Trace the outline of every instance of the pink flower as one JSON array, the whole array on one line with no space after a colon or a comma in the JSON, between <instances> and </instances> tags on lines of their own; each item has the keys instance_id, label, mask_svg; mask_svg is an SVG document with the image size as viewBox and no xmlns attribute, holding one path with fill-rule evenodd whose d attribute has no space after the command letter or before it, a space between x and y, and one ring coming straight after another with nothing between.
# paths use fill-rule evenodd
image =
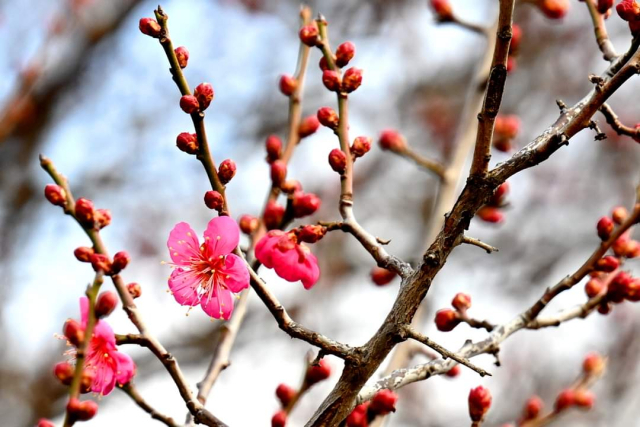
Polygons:
<instances>
[{"instance_id":1,"label":"pink flower","mask_svg":"<svg viewBox=\"0 0 640 427\"><path fill-rule=\"evenodd\" d=\"M198 238L188 224L183 222L177 224L171 232L167 244L175 268L168 281L169 287L176 301L182 305L194 306L199 303L206 314L214 318L229 320L234 306L233 296L249 286L249 273L243 259L231 253L238 245L240 232L236 221L226 216L214 218L210 221L204 234L204 243L200 245Z\"/></svg>"},{"instance_id":2,"label":"pink flower","mask_svg":"<svg viewBox=\"0 0 640 427\"><path fill-rule=\"evenodd\" d=\"M258 260L267 268L273 268L278 276L290 282L301 281L305 289L310 289L317 281L320 275L317 259L310 251L308 247L299 243L294 233L286 233L280 230L271 230L257 244L255 250L255 254Z\"/></svg>"}]
</instances>

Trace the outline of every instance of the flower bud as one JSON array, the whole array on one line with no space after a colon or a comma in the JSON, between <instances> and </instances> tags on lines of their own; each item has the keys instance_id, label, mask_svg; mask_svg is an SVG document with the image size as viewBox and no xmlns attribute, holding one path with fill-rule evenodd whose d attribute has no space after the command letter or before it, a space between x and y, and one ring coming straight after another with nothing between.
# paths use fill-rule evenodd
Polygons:
<instances>
[{"instance_id":1,"label":"flower bud","mask_svg":"<svg viewBox=\"0 0 640 427\"><path fill-rule=\"evenodd\" d=\"M285 193L289 194L293 194L297 192L302 190L302 186L299 181L291 179L290 179L286 181L281 185L281 190Z\"/></svg>"},{"instance_id":2,"label":"flower bud","mask_svg":"<svg viewBox=\"0 0 640 427\"><path fill-rule=\"evenodd\" d=\"M495 120L494 131L496 137L511 139L515 138L518 134L521 126L519 117L516 115L498 115Z\"/></svg>"},{"instance_id":3,"label":"flower bud","mask_svg":"<svg viewBox=\"0 0 640 427\"><path fill-rule=\"evenodd\" d=\"M318 225L305 225L297 232L297 236L299 241L312 244L318 241L323 238L327 231L326 227Z\"/></svg>"},{"instance_id":4,"label":"flower bud","mask_svg":"<svg viewBox=\"0 0 640 427\"><path fill-rule=\"evenodd\" d=\"M544 405L540 397L534 395L528 399L526 403L524 408L523 415L524 420L531 420L537 418L542 410Z\"/></svg>"},{"instance_id":5,"label":"flower bud","mask_svg":"<svg viewBox=\"0 0 640 427\"><path fill-rule=\"evenodd\" d=\"M337 92L340 90L341 80L339 73L330 69L323 71L322 80L323 83L328 90L333 92Z\"/></svg>"},{"instance_id":6,"label":"flower bud","mask_svg":"<svg viewBox=\"0 0 640 427\"><path fill-rule=\"evenodd\" d=\"M85 198L79 198L75 204L75 215L77 219L83 226L87 228L91 228L94 226L95 212L93 202Z\"/></svg>"},{"instance_id":7,"label":"flower bud","mask_svg":"<svg viewBox=\"0 0 640 427\"><path fill-rule=\"evenodd\" d=\"M624 233L618 238L612 244L611 248L616 256L620 257L624 256L627 252L627 246L630 240L628 233Z\"/></svg>"},{"instance_id":8,"label":"flower bud","mask_svg":"<svg viewBox=\"0 0 640 427\"><path fill-rule=\"evenodd\" d=\"M522 30L520 26L516 24L512 24L512 37L511 42L509 48L509 55L513 55L517 54L520 44L522 37Z\"/></svg>"},{"instance_id":9,"label":"flower bud","mask_svg":"<svg viewBox=\"0 0 640 427\"><path fill-rule=\"evenodd\" d=\"M282 93L287 96L292 96L298 86L298 83L294 76L289 75L285 74L280 77L279 84L279 88Z\"/></svg>"},{"instance_id":10,"label":"flower bud","mask_svg":"<svg viewBox=\"0 0 640 427\"><path fill-rule=\"evenodd\" d=\"M107 316L113 312L117 305L118 301L118 296L114 292L110 291L106 291L99 294L97 299L95 307L95 315L97 319L103 318Z\"/></svg>"},{"instance_id":11,"label":"flower bud","mask_svg":"<svg viewBox=\"0 0 640 427\"><path fill-rule=\"evenodd\" d=\"M198 102L200 111L206 110L214 98L214 89L210 83L202 83L196 87L194 91L194 95Z\"/></svg>"},{"instance_id":12,"label":"flower bud","mask_svg":"<svg viewBox=\"0 0 640 427\"><path fill-rule=\"evenodd\" d=\"M370 151L372 139L369 137L364 136L356 137L350 149L351 152L355 158L361 157L365 154Z\"/></svg>"},{"instance_id":13,"label":"flower bud","mask_svg":"<svg viewBox=\"0 0 640 427\"><path fill-rule=\"evenodd\" d=\"M458 377L461 372L461 370L460 365L456 365L453 367L445 373L446 376L452 378Z\"/></svg>"},{"instance_id":14,"label":"flower bud","mask_svg":"<svg viewBox=\"0 0 640 427\"><path fill-rule=\"evenodd\" d=\"M501 223L504 219L504 215L498 208L489 206L484 206L478 210L477 214L478 218L485 222L492 223Z\"/></svg>"},{"instance_id":15,"label":"flower bud","mask_svg":"<svg viewBox=\"0 0 640 427\"><path fill-rule=\"evenodd\" d=\"M54 367L54 374L63 385L71 385L74 376L75 368L70 363L66 362L59 362Z\"/></svg>"},{"instance_id":16,"label":"flower bud","mask_svg":"<svg viewBox=\"0 0 640 427\"><path fill-rule=\"evenodd\" d=\"M454 329L461 321L459 315L456 311L446 308L440 310L436 312L435 322L437 329L444 332L448 332Z\"/></svg>"},{"instance_id":17,"label":"flower bud","mask_svg":"<svg viewBox=\"0 0 640 427\"><path fill-rule=\"evenodd\" d=\"M341 88L341 91L345 92L350 93L354 91L359 88L362 83L362 69L353 67L348 69L347 69L343 76Z\"/></svg>"},{"instance_id":18,"label":"flower bud","mask_svg":"<svg viewBox=\"0 0 640 427\"><path fill-rule=\"evenodd\" d=\"M640 4L637 3L636 0L623 0L616 6L616 10L619 16L624 20L629 22L634 21L640 20Z\"/></svg>"},{"instance_id":19,"label":"flower bud","mask_svg":"<svg viewBox=\"0 0 640 427\"><path fill-rule=\"evenodd\" d=\"M191 95L185 95L180 98L180 107L185 113L190 114L196 113L199 111L200 107L198 100L195 96Z\"/></svg>"},{"instance_id":20,"label":"flower bud","mask_svg":"<svg viewBox=\"0 0 640 427\"><path fill-rule=\"evenodd\" d=\"M331 373L331 369L328 363L322 358L317 365L309 365L305 377L305 382L310 386L319 382L325 380L329 377Z\"/></svg>"},{"instance_id":21,"label":"flower bud","mask_svg":"<svg viewBox=\"0 0 640 427\"><path fill-rule=\"evenodd\" d=\"M339 45L336 51L336 58L335 62L337 66L342 68L348 64L355 54L355 45L351 42L347 41Z\"/></svg>"},{"instance_id":22,"label":"flower bud","mask_svg":"<svg viewBox=\"0 0 640 427\"><path fill-rule=\"evenodd\" d=\"M616 303L621 303L625 298L629 292L629 289L633 282L633 278L626 272L620 270L613 278L609 284L607 291L607 297L609 301Z\"/></svg>"},{"instance_id":23,"label":"flower bud","mask_svg":"<svg viewBox=\"0 0 640 427\"><path fill-rule=\"evenodd\" d=\"M498 207L504 204L506 196L509 192L510 186L508 182L505 182L499 186L496 190L491 199L488 205Z\"/></svg>"},{"instance_id":24,"label":"flower bud","mask_svg":"<svg viewBox=\"0 0 640 427\"><path fill-rule=\"evenodd\" d=\"M142 18L139 22L139 30L144 34L154 38L160 38L162 30L160 25L155 19L151 18Z\"/></svg>"},{"instance_id":25,"label":"flower bud","mask_svg":"<svg viewBox=\"0 0 640 427\"><path fill-rule=\"evenodd\" d=\"M590 352L592 353L588 353L584 360L582 365L583 371L586 375L593 376L597 376L601 374L604 370L606 365L604 358L599 354L595 352Z\"/></svg>"},{"instance_id":26,"label":"flower bud","mask_svg":"<svg viewBox=\"0 0 640 427\"><path fill-rule=\"evenodd\" d=\"M80 388L80 392L84 394L90 392L96 375L95 371L91 369L84 369L81 375Z\"/></svg>"},{"instance_id":27,"label":"flower bud","mask_svg":"<svg viewBox=\"0 0 640 427\"><path fill-rule=\"evenodd\" d=\"M113 274L117 274L125 268L129 263L131 259L129 255L126 251L120 251L115 254L113 258L112 270Z\"/></svg>"},{"instance_id":28,"label":"flower bud","mask_svg":"<svg viewBox=\"0 0 640 427\"><path fill-rule=\"evenodd\" d=\"M132 282L127 285L127 290L130 295L133 299L139 298L141 295L141 286L136 282Z\"/></svg>"},{"instance_id":29,"label":"flower bud","mask_svg":"<svg viewBox=\"0 0 640 427\"><path fill-rule=\"evenodd\" d=\"M183 46L180 46L174 50L178 63L181 69L183 69L187 67L189 58L189 53L187 49Z\"/></svg>"},{"instance_id":30,"label":"flower bud","mask_svg":"<svg viewBox=\"0 0 640 427\"><path fill-rule=\"evenodd\" d=\"M385 415L396 410L395 405L399 396L391 390L383 389L376 393L372 399L368 409L372 414L381 415Z\"/></svg>"},{"instance_id":31,"label":"flower bud","mask_svg":"<svg viewBox=\"0 0 640 427\"><path fill-rule=\"evenodd\" d=\"M79 347L84 339L84 329L81 324L77 321L73 319L68 319L65 323L63 327L63 333L68 342L76 347Z\"/></svg>"},{"instance_id":32,"label":"flower bud","mask_svg":"<svg viewBox=\"0 0 640 427\"><path fill-rule=\"evenodd\" d=\"M275 414L274 415L271 420L271 427L285 427L286 425L287 417L287 413L284 411L280 411Z\"/></svg>"},{"instance_id":33,"label":"flower bud","mask_svg":"<svg viewBox=\"0 0 640 427\"><path fill-rule=\"evenodd\" d=\"M329 66L326 57L322 56L318 64L321 71L324 71L329 70Z\"/></svg>"},{"instance_id":34,"label":"flower bud","mask_svg":"<svg viewBox=\"0 0 640 427\"><path fill-rule=\"evenodd\" d=\"M189 154L197 154L199 150L199 144L197 134L193 133L184 132L177 135L176 145L180 150Z\"/></svg>"},{"instance_id":35,"label":"flower bud","mask_svg":"<svg viewBox=\"0 0 640 427\"><path fill-rule=\"evenodd\" d=\"M79 247L74 250L74 256L81 262L89 262L91 261L91 257L94 253L94 252L93 248L87 247Z\"/></svg>"},{"instance_id":36,"label":"flower bud","mask_svg":"<svg viewBox=\"0 0 640 427\"><path fill-rule=\"evenodd\" d=\"M334 171L342 175L346 169L346 154L340 149L337 148L332 150L329 154L328 160L331 167Z\"/></svg>"},{"instance_id":37,"label":"flower bud","mask_svg":"<svg viewBox=\"0 0 640 427\"><path fill-rule=\"evenodd\" d=\"M320 124L316 115L311 115L302 120L300 124L298 129L298 133L300 138L304 138L311 135L317 131L320 125Z\"/></svg>"},{"instance_id":38,"label":"flower bud","mask_svg":"<svg viewBox=\"0 0 640 427\"><path fill-rule=\"evenodd\" d=\"M489 409L491 405L492 399L491 395L488 389L482 386L479 386L474 389L471 389L468 400L469 408L469 413L472 421L481 421L486 413Z\"/></svg>"},{"instance_id":39,"label":"flower bud","mask_svg":"<svg viewBox=\"0 0 640 427\"><path fill-rule=\"evenodd\" d=\"M396 276L396 272L380 267L375 266L370 273L371 279L374 284L378 286L383 286L389 284Z\"/></svg>"},{"instance_id":40,"label":"flower bud","mask_svg":"<svg viewBox=\"0 0 640 427\"><path fill-rule=\"evenodd\" d=\"M441 22L448 22L454 19L453 11L451 6L448 0L430 0L431 6L437 18Z\"/></svg>"},{"instance_id":41,"label":"flower bud","mask_svg":"<svg viewBox=\"0 0 640 427\"><path fill-rule=\"evenodd\" d=\"M96 415L98 407L94 401L86 400L88 401L80 401L76 398L70 398L67 404L67 412L72 420L83 421L87 421L91 419Z\"/></svg>"},{"instance_id":42,"label":"flower bud","mask_svg":"<svg viewBox=\"0 0 640 427\"><path fill-rule=\"evenodd\" d=\"M98 229L101 229L109 225L110 225L112 219L111 212L107 209L97 209L94 214L94 220L96 225Z\"/></svg>"},{"instance_id":43,"label":"flower bud","mask_svg":"<svg viewBox=\"0 0 640 427\"><path fill-rule=\"evenodd\" d=\"M610 313L612 309L612 305L610 302L606 301L602 301L598 307L598 312L603 315L606 315Z\"/></svg>"},{"instance_id":44,"label":"flower bud","mask_svg":"<svg viewBox=\"0 0 640 427\"><path fill-rule=\"evenodd\" d=\"M302 27L299 32L299 37L302 43L306 44L306 45L311 47L315 46L318 38L318 27L314 24L310 24Z\"/></svg>"},{"instance_id":45,"label":"flower bud","mask_svg":"<svg viewBox=\"0 0 640 427\"><path fill-rule=\"evenodd\" d=\"M595 394L588 390L583 389L579 389L575 391L574 398L575 405L581 408L586 409L590 409L594 406L595 402Z\"/></svg>"},{"instance_id":46,"label":"flower bud","mask_svg":"<svg viewBox=\"0 0 640 427\"><path fill-rule=\"evenodd\" d=\"M606 14L613 6L614 2L614 0L598 0L597 3L597 8L598 12L602 14Z\"/></svg>"},{"instance_id":47,"label":"flower bud","mask_svg":"<svg viewBox=\"0 0 640 427\"><path fill-rule=\"evenodd\" d=\"M210 209L214 210L219 211L223 208L224 204L224 199L222 195L217 191L207 191L204 196L204 202L206 206Z\"/></svg>"},{"instance_id":48,"label":"flower bud","mask_svg":"<svg viewBox=\"0 0 640 427\"><path fill-rule=\"evenodd\" d=\"M263 218L265 225L268 230L277 229L280 225L282 221L285 211L285 207L281 205L274 201L269 201L266 206L264 211Z\"/></svg>"},{"instance_id":49,"label":"flower bud","mask_svg":"<svg viewBox=\"0 0 640 427\"><path fill-rule=\"evenodd\" d=\"M612 219L606 216L604 216L598 221L597 226L597 231L598 235L602 241L608 240L612 233L614 229L614 223Z\"/></svg>"},{"instance_id":50,"label":"flower bud","mask_svg":"<svg viewBox=\"0 0 640 427\"><path fill-rule=\"evenodd\" d=\"M452 306L458 311L463 312L470 308L471 306L471 298L468 294L462 293L457 293L454 297L452 301Z\"/></svg>"},{"instance_id":51,"label":"flower bud","mask_svg":"<svg viewBox=\"0 0 640 427\"><path fill-rule=\"evenodd\" d=\"M388 129L383 131L380 135L378 142L382 150L388 150L393 152L400 153L406 150L407 146L406 140L400 133L392 129Z\"/></svg>"},{"instance_id":52,"label":"flower bud","mask_svg":"<svg viewBox=\"0 0 640 427\"><path fill-rule=\"evenodd\" d=\"M237 168L235 162L230 159L226 159L220 163L218 170L218 176L222 184L225 185L235 176Z\"/></svg>"},{"instance_id":53,"label":"flower bud","mask_svg":"<svg viewBox=\"0 0 640 427\"><path fill-rule=\"evenodd\" d=\"M574 390L570 389L564 389L557 397L555 403L555 412L559 412L574 405L575 401L575 394Z\"/></svg>"},{"instance_id":54,"label":"flower bud","mask_svg":"<svg viewBox=\"0 0 640 427\"><path fill-rule=\"evenodd\" d=\"M259 221L256 217L246 214L241 216L238 222L240 230L245 234L250 235L257 230L259 225Z\"/></svg>"},{"instance_id":55,"label":"flower bud","mask_svg":"<svg viewBox=\"0 0 640 427\"><path fill-rule=\"evenodd\" d=\"M44 191L45 198L52 204L58 206L64 206L66 203L66 193L64 189L60 186L55 184L49 184L45 186Z\"/></svg>"},{"instance_id":56,"label":"flower bud","mask_svg":"<svg viewBox=\"0 0 640 427\"><path fill-rule=\"evenodd\" d=\"M297 393L297 391L291 387L285 384L279 384L275 392L277 397L280 401L283 408L286 407L293 400Z\"/></svg>"},{"instance_id":57,"label":"flower bud","mask_svg":"<svg viewBox=\"0 0 640 427\"><path fill-rule=\"evenodd\" d=\"M569 7L569 0L541 0L538 4L538 6L542 12L547 18L552 19L560 19L564 17L568 11Z\"/></svg>"},{"instance_id":58,"label":"flower bud","mask_svg":"<svg viewBox=\"0 0 640 427\"><path fill-rule=\"evenodd\" d=\"M300 218L311 215L316 212L319 208L321 204L320 198L316 195L312 193L304 193L300 192L294 195L293 202L293 210L295 218Z\"/></svg>"},{"instance_id":59,"label":"flower bud","mask_svg":"<svg viewBox=\"0 0 640 427\"><path fill-rule=\"evenodd\" d=\"M604 283L600 279L596 278L593 278L589 280L585 286L585 292L589 298L593 298L601 294L605 291L606 287Z\"/></svg>"},{"instance_id":60,"label":"flower bud","mask_svg":"<svg viewBox=\"0 0 640 427\"><path fill-rule=\"evenodd\" d=\"M280 138L275 135L271 135L267 137L265 145L267 154L267 161L270 163L280 158L282 153L282 142Z\"/></svg>"},{"instance_id":61,"label":"flower bud","mask_svg":"<svg viewBox=\"0 0 640 427\"><path fill-rule=\"evenodd\" d=\"M278 188L282 185L286 178L287 172L287 166L285 162L280 160L275 160L271 165L270 171L270 175L273 187Z\"/></svg>"},{"instance_id":62,"label":"flower bud","mask_svg":"<svg viewBox=\"0 0 640 427\"><path fill-rule=\"evenodd\" d=\"M112 263L108 256L101 254L96 253L91 256L90 260L92 267L96 272L101 271L107 275L111 274L112 268Z\"/></svg>"},{"instance_id":63,"label":"flower bud","mask_svg":"<svg viewBox=\"0 0 640 427\"><path fill-rule=\"evenodd\" d=\"M629 240L626 245L624 256L627 258L636 258L640 256L640 242L639 242L635 240Z\"/></svg>"},{"instance_id":64,"label":"flower bud","mask_svg":"<svg viewBox=\"0 0 640 427\"><path fill-rule=\"evenodd\" d=\"M612 212L612 218L615 223L619 225L623 223L627 218L628 216L628 212L626 208L622 206L617 206L619 207L614 208Z\"/></svg>"},{"instance_id":65,"label":"flower bud","mask_svg":"<svg viewBox=\"0 0 640 427\"><path fill-rule=\"evenodd\" d=\"M40 418L36 427L55 427L55 424L51 421L47 419L43 418Z\"/></svg>"},{"instance_id":66,"label":"flower bud","mask_svg":"<svg viewBox=\"0 0 640 427\"><path fill-rule=\"evenodd\" d=\"M349 415L346 420L346 427L369 427L367 415L368 410L369 402L365 402L364 404L357 405Z\"/></svg>"},{"instance_id":67,"label":"flower bud","mask_svg":"<svg viewBox=\"0 0 640 427\"><path fill-rule=\"evenodd\" d=\"M636 302L640 301L640 278L635 278L628 287L627 292L626 299L632 302Z\"/></svg>"},{"instance_id":68,"label":"flower bud","mask_svg":"<svg viewBox=\"0 0 640 427\"><path fill-rule=\"evenodd\" d=\"M596 271L612 272L618 268L620 264L618 258L611 256L605 256L596 262L595 267Z\"/></svg>"},{"instance_id":69,"label":"flower bud","mask_svg":"<svg viewBox=\"0 0 640 427\"><path fill-rule=\"evenodd\" d=\"M317 117L320 123L324 126L333 129L337 129L339 122L339 117L335 110L329 107L321 107L317 112Z\"/></svg>"}]
</instances>

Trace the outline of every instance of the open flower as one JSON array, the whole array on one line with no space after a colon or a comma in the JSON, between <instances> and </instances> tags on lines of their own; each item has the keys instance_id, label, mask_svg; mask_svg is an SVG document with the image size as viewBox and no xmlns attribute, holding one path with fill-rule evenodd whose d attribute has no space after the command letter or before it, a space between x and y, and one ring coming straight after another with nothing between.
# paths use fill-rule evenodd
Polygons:
<instances>
[{"instance_id":1,"label":"open flower","mask_svg":"<svg viewBox=\"0 0 640 427\"><path fill-rule=\"evenodd\" d=\"M317 281L320 275L317 259L310 251L308 247L299 243L297 238L294 233L289 233L279 230L271 230L257 243L255 250L255 254L258 260L267 268L273 268L278 276L290 282L301 281L305 289L310 289Z\"/></svg>"},{"instance_id":2,"label":"open flower","mask_svg":"<svg viewBox=\"0 0 640 427\"><path fill-rule=\"evenodd\" d=\"M240 232L236 221L226 216L214 218L210 221L204 234L204 243L200 244L195 233L188 224L183 222L176 224L170 234L167 244L175 268L168 281L169 287L176 301L182 305L194 306L200 304L205 313L214 318L229 320L234 306L234 293L238 293L249 286L249 273L243 259L231 253L238 245Z\"/></svg>"}]
</instances>

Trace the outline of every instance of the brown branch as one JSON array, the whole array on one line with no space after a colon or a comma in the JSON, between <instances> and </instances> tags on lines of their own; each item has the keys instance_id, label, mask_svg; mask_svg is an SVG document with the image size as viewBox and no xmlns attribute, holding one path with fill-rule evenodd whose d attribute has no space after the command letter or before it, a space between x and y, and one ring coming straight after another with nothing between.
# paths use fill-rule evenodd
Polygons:
<instances>
[{"instance_id":1,"label":"brown branch","mask_svg":"<svg viewBox=\"0 0 640 427\"><path fill-rule=\"evenodd\" d=\"M640 140L640 127L637 128L624 125L617 115L609 105L605 103L603 103L599 110L605 117L606 121L618 135L624 135L629 136L635 139Z\"/></svg>"},{"instance_id":2,"label":"brown branch","mask_svg":"<svg viewBox=\"0 0 640 427\"><path fill-rule=\"evenodd\" d=\"M122 391L126 393L139 407L151 416L151 418L159 421L169 427L179 427L181 424L176 423L172 418L163 414L159 412L145 401L139 393L137 389L133 383L130 382L120 387Z\"/></svg>"},{"instance_id":3,"label":"brown branch","mask_svg":"<svg viewBox=\"0 0 640 427\"><path fill-rule=\"evenodd\" d=\"M440 163L436 161L427 158L419 154L413 150L407 145L402 151L396 153L400 155L400 156L405 157L415 162L419 166L430 172L435 173L442 181L445 177L446 168Z\"/></svg>"},{"instance_id":4,"label":"brown branch","mask_svg":"<svg viewBox=\"0 0 640 427\"><path fill-rule=\"evenodd\" d=\"M613 45L609 39L606 28L604 16L598 12L594 0L585 0L585 3L589 11L592 21L597 44L602 53L604 59L610 62L615 60L618 56Z\"/></svg>"},{"instance_id":5,"label":"brown branch","mask_svg":"<svg viewBox=\"0 0 640 427\"><path fill-rule=\"evenodd\" d=\"M461 240L461 244L462 243L473 245L479 247L483 249L488 253L490 254L490 253L499 251L498 248L494 247L479 240L468 236L463 235Z\"/></svg>"},{"instance_id":6,"label":"brown branch","mask_svg":"<svg viewBox=\"0 0 640 427\"><path fill-rule=\"evenodd\" d=\"M477 329L485 329L488 333L495 329L495 325L486 320L478 320L470 317L463 311L460 315L460 320L464 323L468 324L471 327Z\"/></svg>"}]
</instances>

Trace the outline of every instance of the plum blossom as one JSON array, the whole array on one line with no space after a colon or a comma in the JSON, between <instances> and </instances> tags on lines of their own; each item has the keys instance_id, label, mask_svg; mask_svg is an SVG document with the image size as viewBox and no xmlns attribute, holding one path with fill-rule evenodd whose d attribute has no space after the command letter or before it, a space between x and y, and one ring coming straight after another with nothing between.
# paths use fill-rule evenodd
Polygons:
<instances>
[{"instance_id":1,"label":"plum blossom","mask_svg":"<svg viewBox=\"0 0 640 427\"><path fill-rule=\"evenodd\" d=\"M310 251L308 247L300 243L294 233L289 233L279 230L271 230L260 240L256 246L255 251L256 258L267 268L273 268L278 276L290 282L301 281L305 289L309 289L317 282L320 273L318 265L317 259Z\"/></svg>"},{"instance_id":2,"label":"plum blossom","mask_svg":"<svg viewBox=\"0 0 640 427\"><path fill-rule=\"evenodd\" d=\"M167 243L174 269L168 281L169 287L176 301L182 305L193 306L200 304L205 313L214 318L228 320L231 316L234 306L234 294L238 293L249 286L249 273L244 261L238 256L231 253L238 245L240 233L237 223L231 218L224 216L214 218L210 221L204 234L204 242L200 244L196 234L186 222L177 223L171 232Z\"/></svg>"}]
</instances>

